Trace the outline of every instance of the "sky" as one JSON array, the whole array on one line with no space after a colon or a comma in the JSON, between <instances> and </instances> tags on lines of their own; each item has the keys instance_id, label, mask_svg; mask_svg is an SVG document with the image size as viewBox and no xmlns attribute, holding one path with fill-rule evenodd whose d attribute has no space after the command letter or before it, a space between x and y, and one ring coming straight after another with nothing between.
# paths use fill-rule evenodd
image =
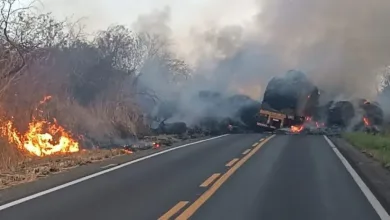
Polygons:
<instances>
[{"instance_id":1,"label":"sky","mask_svg":"<svg viewBox=\"0 0 390 220\"><path fill-rule=\"evenodd\" d=\"M68 18L75 20L81 19L82 24L85 26L84 31L89 33L104 29L113 24L117 24L126 25L130 27L143 16L150 14L156 14L156 11L165 11L167 21L166 22L171 30L171 38L175 45L175 51L184 58L188 59L194 48L191 41L193 37L193 30L205 30L208 28L232 25L243 25L250 22L258 12L258 0L185 0L103 0L39 0L36 5L39 12L50 12L59 19ZM27 4L32 0L20 0L22 4Z\"/></svg>"},{"instance_id":2,"label":"sky","mask_svg":"<svg viewBox=\"0 0 390 220\"><path fill-rule=\"evenodd\" d=\"M40 0L39 10L51 12L57 17L62 18L66 17L83 18L88 31L93 31L104 28L111 24L121 24L130 25L137 20L139 16L169 7L170 11L170 26L175 34L182 34L187 32L193 26L214 23L221 25L240 24L252 18L257 13L256 0L188 0L184 1L180 0L85 0ZM22 0L27 3L30 0Z\"/></svg>"}]
</instances>

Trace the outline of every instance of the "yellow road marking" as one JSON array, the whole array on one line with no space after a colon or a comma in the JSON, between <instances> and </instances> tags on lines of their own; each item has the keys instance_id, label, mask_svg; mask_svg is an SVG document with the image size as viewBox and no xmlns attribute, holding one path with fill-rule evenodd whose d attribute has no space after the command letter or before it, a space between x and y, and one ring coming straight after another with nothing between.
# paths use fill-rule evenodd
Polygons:
<instances>
[{"instance_id":1,"label":"yellow road marking","mask_svg":"<svg viewBox=\"0 0 390 220\"><path fill-rule=\"evenodd\" d=\"M183 212L175 219L182 220L189 219L215 192L216 192L227 179L251 157L266 143L272 138L276 135L273 135L264 140L265 141L260 144L255 148L248 154L245 156L239 161L223 175L204 193L193 203Z\"/></svg>"},{"instance_id":2,"label":"yellow road marking","mask_svg":"<svg viewBox=\"0 0 390 220\"><path fill-rule=\"evenodd\" d=\"M214 180L218 178L221 174L220 173L216 173L212 175L199 186L204 187L208 187L213 181L214 183Z\"/></svg>"},{"instance_id":3,"label":"yellow road marking","mask_svg":"<svg viewBox=\"0 0 390 220\"><path fill-rule=\"evenodd\" d=\"M258 142L255 143L251 146L254 147L259 144L258 143Z\"/></svg>"},{"instance_id":4,"label":"yellow road marking","mask_svg":"<svg viewBox=\"0 0 390 220\"><path fill-rule=\"evenodd\" d=\"M228 167L231 167L232 166L238 161L240 160L237 158L235 158L233 159L225 165Z\"/></svg>"},{"instance_id":5,"label":"yellow road marking","mask_svg":"<svg viewBox=\"0 0 390 220\"><path fill-rule=\"evenodd\" d=\"M251 150L252 149L249 149L245 150L242 154L244 155L250 152Z\"/></svg>"},{"instance_id":6,"label":"yellow road marking","mask_svg":"<svg viewBox=\"0 0 390 220\"><path fill-rule=\"evenodd\" d=\"M186 205L190 202L187 201L181 201L178 203L162 216L157 220L167 220L169 219L178 212Z\"/></svg>"}]
</instances>

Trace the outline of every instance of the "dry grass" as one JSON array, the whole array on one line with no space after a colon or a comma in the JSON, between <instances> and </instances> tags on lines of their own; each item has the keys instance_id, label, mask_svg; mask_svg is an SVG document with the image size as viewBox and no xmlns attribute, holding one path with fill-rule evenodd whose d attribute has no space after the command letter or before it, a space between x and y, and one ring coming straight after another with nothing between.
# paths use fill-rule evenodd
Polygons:
<instances>
[{"instance_id":1,"label":"dry grass","mask_svg":"<svg viewBox=\"0 0 390 220\"><path fill-rule=\"evenodd\" d=\"M0 189L6 188L23 183L34 181L38 178L45 177L51 174L60 172L79 166L101 161L107 159L126 154L128 153L122 149L104 150L100 149L98 150L89 150L71 154L55 155L44 157L38 157L26 156L22 158L12 159L12 163L9 163L7 167L1 167L0 172Z\"/></svg>"},{"instance_id":2,"label":"dry grass","mask_svg":"<svg viewBox=\"0 0 390 220\"><path fill-rule=\"evenodd\" d=\"M12 170L18 162L23 160L25 157L24 155L13 146L10 145L2 140L0 140L0 172L6 170Z\"/></svg>"}]
</instances>

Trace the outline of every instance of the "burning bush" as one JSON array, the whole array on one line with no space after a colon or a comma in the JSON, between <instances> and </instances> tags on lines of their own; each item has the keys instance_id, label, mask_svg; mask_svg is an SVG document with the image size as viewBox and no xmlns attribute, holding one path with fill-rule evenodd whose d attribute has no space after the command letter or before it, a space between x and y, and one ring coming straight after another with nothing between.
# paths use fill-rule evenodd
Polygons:
<instances>
[{"instance_id":1,"label":"burning bush","mask_svg":"<svg viewBox=\"0 0 390 220\"><path fill-rule=\"evenodd\" d=\"M3 135L7 137L9 143L14 144L22 151L26 151L38 156L42 156L54 154L59 153L71 153L79 151L79 143L71 137L69 133L65 131L65 129L59 125L55 119L53 123L44 120L40 121L34 118L32 122L29 123L27 132L23 134L16 130L13 125L12 121L8 121L2 125L1 129Z\"/></svg>"},{"instance_id":2,"label":"burning bush","mask_svg":"<svg viewBox=\"0 0 390 220\"><path fill-rule=\"evenodd\" d=\"M42 115L43 111L40 107L52 98L50 96L45 96L43 100L39 102L39 104L34 111L30 122L22 127L28 127L25 129L18 129L14 121L17 121L15 117L11 116L12 117L7 116L7 112L3 110L0 122L0 131L3 138L8 141L9 144L13 145L22 152L27 152L37 156L42 156L60 153L70 153L79 151L79 143L74 139L70 133L65 130L62 126L60 126L55 118L51 121L45 119ZM21 130L27 130L24 132Z\"/></svg>"}]
</instances>

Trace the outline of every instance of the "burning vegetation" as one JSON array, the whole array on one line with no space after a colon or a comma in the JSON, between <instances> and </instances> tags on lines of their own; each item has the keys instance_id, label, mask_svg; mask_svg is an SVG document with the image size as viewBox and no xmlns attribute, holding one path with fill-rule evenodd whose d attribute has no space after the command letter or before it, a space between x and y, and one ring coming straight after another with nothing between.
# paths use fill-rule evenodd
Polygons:
<instances>
[{"instance_id":1,"label":"burning vegetation","mask_svg":"<svg viewBox=\"0 0 390 220\"><path fill-rule=\"evenodd\" d=\"M165 78L158 82L174 87L182 80L188 78L191 71L185 62L178 59L168 48L165 38L146 32L136 32L123 25L114 25L98 32L94 36L87 38L79 23L56 19L50 14L38 14L28 6L19 8L18 0L0 0L0 77L0 174L10 172L27 160L44 160L57 157L78 157L78 155L90 155L84 151L100 153L95 149L120 148L121 152L128 153L135 151L123 147L138 144L148 135L153 135L150 126L154 119L150 117L150 111L161 101L158 93L150 86L145 84L145 76L150 72L157 76L161 71ZM158 148L158 143L153 148Z\"/></svg>"},{"instance_id":2,"label":"burning vegetation","mask_svg":"<svg viewBox=\"0 0 390 220\"><path fill-rule=\"evenodd\" d=\"M37 14L28 7L17 8L16 1L0 1L0 29L0 126L0 180L21 168L38 175L40 172L28 169L32 162L55 163L55 167L45 168L54 172L70 167L96 161L116 155L132 154L139 150L157 149L185 139L230 132L238 132L254 125L254 117L258 111L259 102L246 96L225 94L208 90L194 92L194 102L199 103L200 109L196 104L170 103L181 99L175 94L181 94L185 82L191 83L193 70L168 47L168 39L145 31L136 32L126 26L114 25L98 32L93 36L86 37L78 23L73 23L67 20L56 20L49 14ZM99 155L107 149L114 150L120 148L120 153ZM58 158L71 158L71 165ZM156 140L151 140L150 136L157 136ZM169 96L165 93L169 87ZM168 133L172 138L164 137ZM221 109L226 111L221 115Z\"/></svg>"},{"instance_id":3,"label":"burning vegetation","mask_svg":"<svg viewBox=\"0 0 390 220\"><path fill-rule=\"evenodd\" d=\"M70 153L79 152L79 143L71 137L71 135L62 128L54 118L54 122L42 121L33 118L32 122L29 123L27 132L23 133L23 134L15 129L12 121L7 121L1 128L2 134L6 137L10 144L14 144L19 150L28 152L37 156L43 156L57 154Z\"/></svg>"},{"instance_id":4,"label":"burning vegetation","mask_svg":"<svg viewBox=\"0 0 390 220\"><path fill-rule=\"evenodd\" d=\"M10 120L2 119L0 126L1 136L6 139L11 145L13 145L21 151L29 153L40 157L55 154L73 153L79 151L79 143L73 138L71 134L58 124L57 120L53 118L52 122L44 119L38 119L37 116L33 116L31 122L28 123L26 132L21 132L15 127L14 122L15 118L12 116ZM46 96L39 102L39 106L36 109L37 114L43 111L39 108L52 98L50 96Z\"/></svg>"}]
</instances>

